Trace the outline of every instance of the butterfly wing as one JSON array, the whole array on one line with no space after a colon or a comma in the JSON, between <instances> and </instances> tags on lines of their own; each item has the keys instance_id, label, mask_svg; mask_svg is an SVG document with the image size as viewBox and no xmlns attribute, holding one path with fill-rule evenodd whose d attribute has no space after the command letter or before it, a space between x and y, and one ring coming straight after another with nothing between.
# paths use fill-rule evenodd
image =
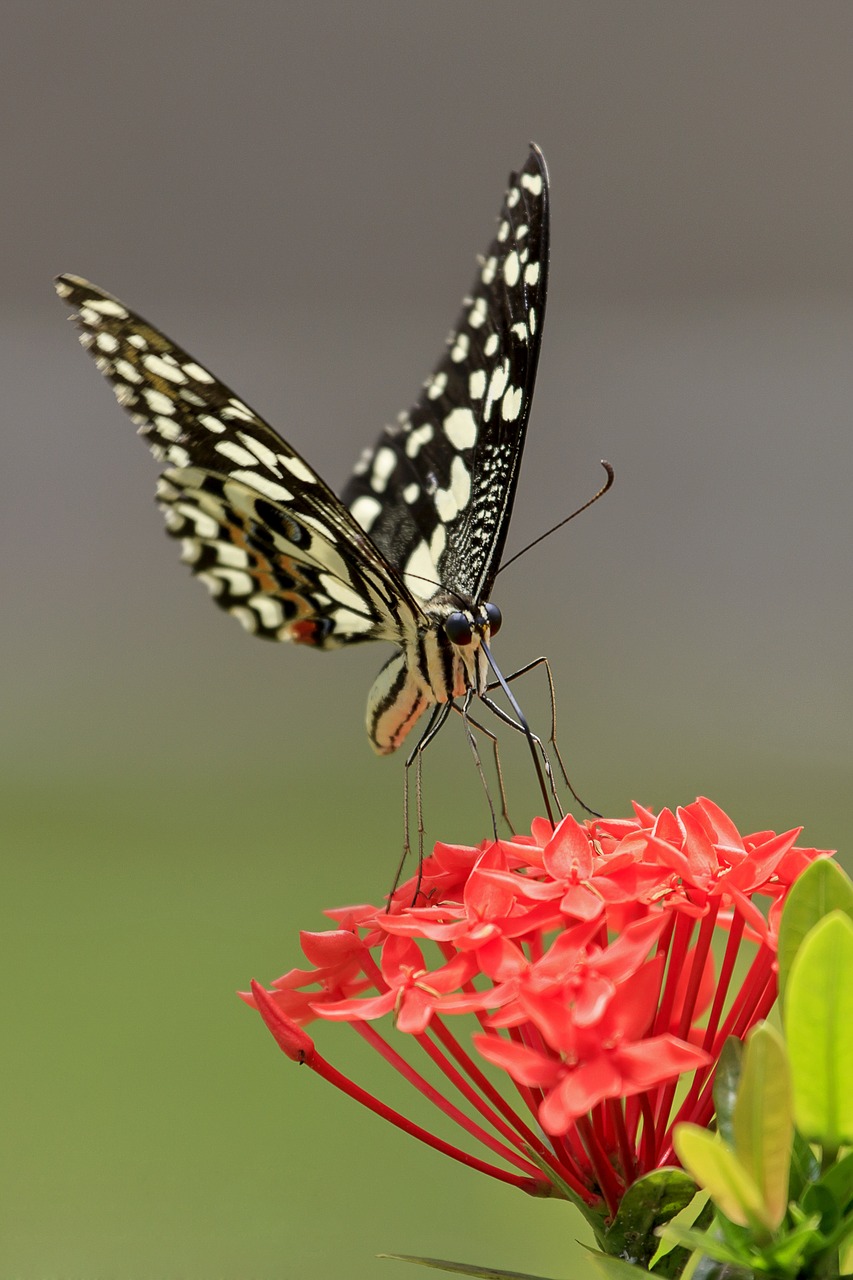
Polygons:
<instances>
[{"instance_id":1,"label":"butterfly wing","mask_svg":"<svg viewBox=\"0 0 853 1280\"><path fill-rule=\"evenodd\" d=\"M441 358L413 408L394 426L386 427L376 446L365 454L342 496L387 560L401 572L410 591L428 601L439 587L477 601L487 600L499 566L511 515L536 376L547 291L549 220L547 171L542 153L533 145L519 174L512 174L499 216L499 224Z\"/></svg>"},{"instance_id":2,"label":"butterfly wing","mask_svg":"<svg viewBox=\"0 0 853 1280\"><path fill-rule=\"evenodd\" d=\"M275 640L290 640L323 648L372 639L398 640L404 621L419 616L419 610L393 566L388 564L353 516L308 464L265 422L193 358L116 299L79 277L64 275L57 280L57 291L73 310L81 339L158 459L169 464L160 481L159 495L169 534L183 541L185 558L222 607L256 635Z\"/></svg>"}]
</instances>

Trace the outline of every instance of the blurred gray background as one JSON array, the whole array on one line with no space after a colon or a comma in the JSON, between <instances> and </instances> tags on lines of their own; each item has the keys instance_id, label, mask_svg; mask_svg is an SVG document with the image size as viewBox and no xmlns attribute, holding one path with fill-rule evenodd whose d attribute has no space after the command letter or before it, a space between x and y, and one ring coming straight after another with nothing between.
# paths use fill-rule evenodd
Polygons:
<instances>
[{"instance_id":1,"label":"blurred gray background","mask_svg":"<svg viewBox=\"0 0 853 1280\"><path fill-rule=\"evenodd\" d=\"M324 1223L351 1201L345 1270L372 1276L383 1247L556 1272L578 1227L551 1207L522 1205L329 1100L316 1080L290 1075L232 989L298 964L297 929L321 927L322 907L382 895L399 849L402 760L373 760L362 727L367 688L385 655L377 646L325 656L253 642L188 579L153 507L155 467L78 343L50 284L59 270L83 274L121 297L221 375L338 486L363 446L412 399L434 361L492 227L507 175L537 140L550 164L553 216L549 316L509 552L581 504L599 484L602 456L617 469L612 494L497 580L505 624L496 648L505 670L547 652L558 680L562 746L580 793L605 813L623 813L631 798L660 807L710 793L746 829L804 824L806 842L850 847L850 486L853 469L853 6L778 0L418 3L5 2L0 56L3 263L0 308L5 464L2 470L3 785L10 867L11 1017L16 1020L7 1194L9 1274L338 1275L343 1257ZM432 748L426 771L428 837L477 840L489 831L482 796L457 725ZM506 743L510 793L520 826L538 809L524 755ZM520 695L535 724L546 726L546 700L535 678Z\"/></svg>"}]
</instances>

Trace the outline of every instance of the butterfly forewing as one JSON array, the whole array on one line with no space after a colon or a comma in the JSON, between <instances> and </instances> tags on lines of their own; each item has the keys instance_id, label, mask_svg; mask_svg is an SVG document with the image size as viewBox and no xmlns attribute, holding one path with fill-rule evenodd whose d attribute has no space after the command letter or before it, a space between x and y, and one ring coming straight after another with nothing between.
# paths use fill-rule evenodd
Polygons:
<instances>
[{"instance_id":1,"label":"butterfly forewing","mask_svg":"<svg viewBox=\"0 0 853 1280\"><path fill-rule=\"evenodd\" d=\"M168 462L158 492L170 534L184 542L184 557L222 606L252 632L263 637L327 647L369 639L398 639L401 611L417 610L394 570L377 551L346 508L318 476L268 424L186 352L112 296L76 276L62 276L57 283L58 292L74 309L82 340L159 460Z\"/></svg>"},{"instance_id":2,"label":"butterfly forewing","mask_svg":"<svg viewBox=\"0 0 853 1280\"><path fill-rule=\"evenodd\" d=\"M366 453L342 496L388 561L399 569L412 593L428 600L440 589L476 601L487 599L497 571L511 515L536 373L546 299L548 259L548 185L544 157L532 146L523 169L512 176L498 220L497 232L480 264L473 286L447 342L447 348L410 412L383 432L375 448Z\"/></svg>"},{"instance_id":3,"label":"butterfly forewing","mask_svg":"<svg viewBox=\"0 0 853 1280\"><path fill-rule=\"evenodd\" d=\"M267 423L190 355L112 296L76 276L60 276L56 289L74 312L83 343L165 468L158 491L169 533L182 541L184 558L222 607L258 636L328 648L373 639L390 640L398 649L380 673L368 700L369 740L381 754L395 749L427 708L487 688L488 670L480 644L492 626L485 608L506 538L530 410L545 308L548 259L548 181L543 156L532 146L522 170L511 176L496 230L442 357L411 410L369 450L341 499ZM464 641L451 638L449 614L463 609L472 629Z\"/></svg>"}]
</instances>

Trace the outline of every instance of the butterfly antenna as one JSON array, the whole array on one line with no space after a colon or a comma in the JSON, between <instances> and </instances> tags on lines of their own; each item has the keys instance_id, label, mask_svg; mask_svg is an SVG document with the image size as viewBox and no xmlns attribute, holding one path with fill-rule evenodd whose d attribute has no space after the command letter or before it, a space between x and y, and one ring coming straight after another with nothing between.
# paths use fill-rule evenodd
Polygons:
<instances>
[{"instance_id":1,"label":"butterfly antenna","mask_svg":"<svg viewBox=\"0 0 853 1280\"><path fill-rule=\"evenodd\" d=\"M502 572L514 562L552 534L593 505L609 491L615 479L615 470L607 460L602 460L601 465L605 470L607 478L604 484L587 502L532 541L502 564L498 572Z\"/></svg>"}]
</instances>

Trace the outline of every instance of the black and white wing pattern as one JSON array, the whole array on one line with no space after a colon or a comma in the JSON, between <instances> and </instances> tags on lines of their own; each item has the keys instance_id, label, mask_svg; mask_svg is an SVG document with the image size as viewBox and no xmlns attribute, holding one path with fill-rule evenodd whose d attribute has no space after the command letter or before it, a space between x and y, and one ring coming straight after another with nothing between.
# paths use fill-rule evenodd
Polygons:
<instances>
[{"instance_id":1,"label":"black and white wing pattern","mask_svg":"<svg viewBox=\"0 0 853 1280\"><path fill-rule=\"evenodd\" d=\"M543 154L533 145L519 174L512 174L499 217L496 235L486 252L442 356L412 410L384 430L375 448L365 453L342 496L387 560L402 570L413 593L429 599L439 587L477 603L489 598L508 530L532 400L545 312L549 247L548 177Z\"/></svg>"},{"instance_id":2,"label":"black and white wing pattern","mask_svg":"<svg viewBox=\"0 0 853 1280\"><path fill-rule=\"evenodd\" d=\"M489 670L480 643L498 628L499 613L488 601L507 534L533 392L545 306L548 258L548 182L542 153L532 145L524 167L511 177L493 238L444 354L411 412L382 433L339 499L301 456L223 383L179 346L111 295L75 275L59 276L56 290L73 311L83 344L164 467L158 493L169 533L183 543L183 557L221 607L259 637L328 649L368 640L390 640L398 650L383 668L369 696L367 724L370 741L380 754L395 750L425 709L486 688Z\"/></svg>"},{"instance_id":3,"label":"black and white wing pattern","mask_svg":"<svg viewBox=\"0 0 853 1280\"><path fill-rule=\"evenodd\" d=\"M60 296L73 308L81 339L159 461L167 463L157 490L169 533L183 543L183 556L220 605L252 633L271 640L290 640L322 648L371 639L398 640L402 614L417 616L420 610L397 576L343 504L313 470L256 413L182 349L115 298L79 277L64 274L55 283Z\"/></svg>"}]
</instances>

